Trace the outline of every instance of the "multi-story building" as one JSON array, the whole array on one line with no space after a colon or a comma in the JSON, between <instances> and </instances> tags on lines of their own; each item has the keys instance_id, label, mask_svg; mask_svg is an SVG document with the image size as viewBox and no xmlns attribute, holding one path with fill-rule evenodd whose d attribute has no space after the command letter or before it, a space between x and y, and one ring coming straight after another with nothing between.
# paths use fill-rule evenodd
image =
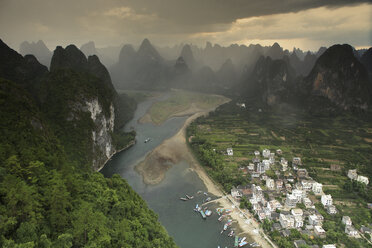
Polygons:
<instances>
[{"instance_id":1,"label":"multi-story building","mask_svg":"<svg viewBox=\"0 0 372 248\"><path fill-rule=\"evenodd\" d=\"M322 195L321 198L321 203L322 203L324 207L329 206L333 204L332 196L330 194L328 195Z\"/></svg>"},{"instance_id":2,"label":"multi-story building","mask_svg":"<svg viewBox=\"0 0 372 248\"><path fill-rule=\"evenodd\" d=\"M323 190L322 192L322 184L320 183L315 182L314 184L313 182L312 188L312 192L313 190L314 194L318 195L322 194Z\"/></svg>"},{"instance_id":3,"label":"multi-story building","mask_svg":"<svg viewBox=\"0 0 372 248\"><path fill-rule=\"evenodd\" d=\"M289 229L294 228L295 220L291 215L288 215L280 214L279 221L282 227L286 229Z\"/></svg>"},{"instance_id":4,"label":"multi-story building","mask_svg":"<svg viewBox=\"0 0 372 248\"><path fill-rule=\"evenodd\" d=\"M266 187L270 190L274 190L275 188L275 183L274 179L268 178L266 181Z\"/></svg>"}]
</instances>

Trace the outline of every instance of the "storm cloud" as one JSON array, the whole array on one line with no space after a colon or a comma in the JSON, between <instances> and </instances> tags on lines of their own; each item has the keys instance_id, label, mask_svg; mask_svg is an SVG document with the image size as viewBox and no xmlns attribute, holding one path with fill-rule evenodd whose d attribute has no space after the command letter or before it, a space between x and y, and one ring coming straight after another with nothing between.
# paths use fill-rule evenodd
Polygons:
<instances>
[{"instance_id":1,"label":"storm cloud","mask_svg":"<svg viewBox=\"0 0 372 248\"><path fill-rule=\"evenodd\" d=\"M341 43L348 42L358 47L371 45L372 5L370 0L353 1L349 0L287 0L281 1L271 0L129 0L0 0L0 30L1 38L16 48L22 41L43 39L51 48L59 44L66 45L72 43L79 45L93 39L99 46L116 45L124 43L138 43L146 36L156 43L162 45L169 45L182 42L191 42L201 44L207 40L223 44L255 42L260 43L278 41L288 45L297 41L307 48L314 48L325 43Z\"/></svg>"}]
</instances>

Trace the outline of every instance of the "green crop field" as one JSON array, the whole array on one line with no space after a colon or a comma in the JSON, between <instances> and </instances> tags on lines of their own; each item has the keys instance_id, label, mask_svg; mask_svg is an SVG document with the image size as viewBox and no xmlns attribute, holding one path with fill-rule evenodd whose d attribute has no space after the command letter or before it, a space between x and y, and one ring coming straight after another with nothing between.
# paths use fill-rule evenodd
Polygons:
<instances>
[{"instance_id":1,"label":"green crop field","mask_svg":"<svg viewBox=\"0 0 372 248\"><path fill-rule=\"evenodd\" d=\"M207 117L202 117L193 122L189 127L187 131L192 149L211 177L223 186L227 192L232 187L250 181L249 177L239 173L239 168L248 164L254 156L253 152L257 150L261 151L265 148L272 150L281 149L285 158L290 162L295 155L301 157L303 163L302 168L306 168L312 178L324 185L324 191L331 194L339 211L338 216L347 215L351 217L356 229L363 225L368 225L372 223L372 211L367 208L367 203L372 202L372 191L370 185L361 189L352 187L347 175L348 169L357 169L358 174L366 176L372 179L372 116L359 116L348 114L334 116L320 117L298 112L265 110L261 112L254 108L246 109L239 107L233 102L221 106ZM232 147L234 152L232 157L223 155L228 147ZM331 170L331 165L339 166L339 170ZM213 149L217 150L216 155L207 151ZM279 166L273 166L273 170L279 170ZM330 221L337 221L328 215Z\"/></svg>"}]
</instances>

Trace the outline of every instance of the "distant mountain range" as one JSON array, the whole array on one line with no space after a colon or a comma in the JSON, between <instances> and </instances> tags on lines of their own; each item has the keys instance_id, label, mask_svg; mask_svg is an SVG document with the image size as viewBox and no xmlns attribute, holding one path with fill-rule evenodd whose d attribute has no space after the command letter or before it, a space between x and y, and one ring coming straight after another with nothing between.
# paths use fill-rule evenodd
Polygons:
<instances>
[{"instance_id":1,"label":"distant mountain range","mask_svg":"<svg viewBox=\"0 0 372 248\"><path fill-rule=\"evenodd\" d=\"M260 96L265 104L271 105L280 102L298 102L296 96L301 96L301 101L304 105L304 99L308 99L308 105L316 98L303 98L312 95L324 98L343 109L366 109L370 104L366 96L354 101L340 100L344 97L357 97L356 91L351 84L368 85L367 89L361 86L360 90L369 90L372 79L372 50L356 50L349 46L341 46L333 53L334 47L328 48L322 47L315 53L295 48L290 52L282 48L278 43L265 47L258 45L233 45L225 47L209 43L203 48L187 44L170 48L156 48L148 39L144 39L137 49L128 44L123 46L119 53L117 48L111 48L111 55L107 56L109 49L96 49L94 42L88 42L81 47L81 51L87 56L94 54L100 58L105 58L106 62L110 64L109 69L115 88L122 89L163 90L171 88L178 88L224 94L241 97ZM47 53L43 41L36 43L23 43L23 50L31 53L33 48L39 57ZM310 90L310 82L315 80L318 75L326 76L322 89ZM357 73L352 75L340 70L348 70L345 60L355 65L349 73ZM348 54L339 61L331 59L337 57L334 53ZM116 50L118 60L114 62L113 56ZM332 89L339 86L343 89L340 91ZM329 71L324 74L322 70Z\"/></svg>"}]
</instances>

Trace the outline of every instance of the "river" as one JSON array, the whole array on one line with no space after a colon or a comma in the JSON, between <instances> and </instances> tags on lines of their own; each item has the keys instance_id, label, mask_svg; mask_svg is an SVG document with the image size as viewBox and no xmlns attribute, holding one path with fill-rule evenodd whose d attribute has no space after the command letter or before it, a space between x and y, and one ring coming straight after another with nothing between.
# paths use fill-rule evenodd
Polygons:
<instances>
[{"instance_id":1,"label":"river","mask_svg":"<svg viewBox=\"0 0 372 248\"><path fill-rule=\"evenodd\" d=\"M137 121L142 117L155 101L164 99L169 96L167 94L160 97L147 100L139 104L132 120L123 128L127 131L134 129L138 135L136 137L137 143L129 149L115 155L105 166L101 171L107 178L114 174L118 174L123 178L127 180L132 187L148 204L159 216L159 220L179 247L184 248L215 248L219 246L224 247L233 247L233 238L227 237L227 233L220 235L224 223L217 220L218 216L215 212L211 203L209 207L213 212L212 216L203 221L200 214L193 211L196 203L200 203L207 197L203 194L196 194L197 191L206 191L205 185L194 171L190 169L189 164L184 161L178 164L173 165L171 169L167 171L165 178L162 182L156 185L146 185L143 181L142 176L137 173L134 169L135 165L142 161L149 152L159 145L165 140L176 134L178 130L182 127L188 117L177 117L169 119L161 125L154 125L150 123L141 124ZM185 194L194 195L195 199L184 202L180 200ZM145 138L151 138L150 142L144 143Z\"/></svg>"}]
</instances>

